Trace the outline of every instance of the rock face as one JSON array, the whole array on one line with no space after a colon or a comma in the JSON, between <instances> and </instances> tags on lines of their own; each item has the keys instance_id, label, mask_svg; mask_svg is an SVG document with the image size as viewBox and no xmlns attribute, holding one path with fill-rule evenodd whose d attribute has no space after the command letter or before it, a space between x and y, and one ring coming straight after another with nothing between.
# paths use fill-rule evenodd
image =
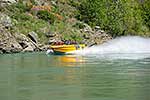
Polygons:
<instances>
[{"instance_id":1,"label":"rock face","mask_svg":"<svg viewBox=\"0 0 150 100\"><path fill-rule=\"evenodd\" d=\"M0 23L1 25L6 27L7 28L11 27L12 25L11 18L5 14L1 13L0 14Z\"/></svg>"},{"instance_id":2,"label":"rock face","mask_svg":"<svg viewBox=\"0 0 150 100\"><path fill-rule=\"evenodd\" d=\"M21 45L16 41L15 37L4 28L4 26L0 25L0 52L7 53L16 52L20 52L22 49Z\"/></svg>"},{"instance_id":3,"label":"rock face","mask_svg":"<svg viewBox=\"0 0 150 100\"><path fill-rule=\"evenodd\" d=\"M113 38L111 37L113 36L111 36L102 30L101 30L99 26L95 26L95 27L93 30L89 25L85 24L84 23L84 28L79 30L83 33L83 38L84 38L83 42L87 45L89 46L102 44L103 43Z\"/></svg>"},{"instance_id":4,"label":"rock face","mask_svg":"<svg viewBox=\"0 0 150 100\"><path fill-rule=\"evenodd\" d=\"M31 43L26 44L28 45L24 50L23 48L23 52L33 52L35 48L33 46Z\"/></svg>"},{"instance_id":5,"label":"rock face","mask_svg":"<svg viewBox=\"0 0 150 100\"><path fill-rule=\"evenodd\" d=\"M47 1L49 0L35 0L36 4L39 5L49 5L51 0Z\"/></svg>"},{"instance_id":6,"label":"rock face","mask_svg":"<svg viewBox=\"0 0 150 100\"><path fill-rule=\"evenodd\" d=\"M33 32L29 32L28 35L31 40L36 43L38 43L38 41L39 37L38 37L37 33Z\"/></svg>"},{"instance_id":7,"label":"rock face","mask_svg":"<svg viewBox=\"0 0 150 100\"><path fill-rule=\"evenodd\" d=\"M44 50L40 48L40 44L38 42L38 35L34 32L29 32L28 37L23 34L19 33L19 34L15 36L18 42L22 47L23 48L22 52L28 52L39 51Z\"/></svg>"},{"instance_id":8,"label":"rock face","mask_svg":"<svg viewBox=\"0 0 150 100\"><path fill-rule=\"evenodd\" d=\"M33 32L29 32L27 37L26 35L19 33L11 33L9 32L9 28L12 27L12 23L10 17L4 14L0 13L0 54L3 53L10 53L25 52L29 52L38 51L45 50L45 48L41 47L40 48L39 42L39 38L37 34L38 33Z\"/></svg>"},{"instance_id":9,"label":"rock face","mask_svg":"<svg viewBox=\"0 0 150 100\"><path fill-rule=\"evenodd\" d=\"M19 0L0 0L0 7L2 7L6 5L9 5L13 3L15 3Z\"/></svg>"},{"instance_id":10,"label":"rock face","mask_svg":"<svg viewBox=\"0 0 150 100\"><path fill-rule=\"evenodd\" d=\"M19 0L1 0L1 2L7 2L11 3L15 3Z\"/></svg>"}]
</instances>

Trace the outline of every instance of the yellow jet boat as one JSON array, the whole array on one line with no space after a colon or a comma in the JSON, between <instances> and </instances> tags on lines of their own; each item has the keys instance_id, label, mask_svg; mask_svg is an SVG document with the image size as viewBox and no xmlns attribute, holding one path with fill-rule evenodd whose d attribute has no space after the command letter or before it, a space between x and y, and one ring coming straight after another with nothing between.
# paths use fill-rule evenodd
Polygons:
<instances>
[{"instance_id":1,"label":"yellow jet boat","mask_svg":"<svg viewBox=\"0 0 150 100\"><path fill-rule=\"evenodd\" d=\"M68 54L74 51L84 49L86 47L85 44L74 44L68 45L65 44L61 45L51 45L50 47L53 51L55 54L67 54L68 52Z\"/></svg>"}]
</instances>

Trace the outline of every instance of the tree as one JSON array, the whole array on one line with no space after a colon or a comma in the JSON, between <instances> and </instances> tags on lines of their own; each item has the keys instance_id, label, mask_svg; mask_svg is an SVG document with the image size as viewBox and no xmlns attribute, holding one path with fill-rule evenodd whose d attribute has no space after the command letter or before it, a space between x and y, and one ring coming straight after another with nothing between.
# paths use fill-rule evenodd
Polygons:
<instances>
[{"instance_id":1,"label":"tree","mask_svg":"<svg viewBox=\"0 0 150 100\"><path fill-rule=\"evenodd\" d=\"M139 8L139 4L137 0L111 0L105 1L107 0L83 0L79 7L78 6L79 12L80 14L78 15L80 16L76 17L91 25L92 26L99 25L102 29L107 31L114 36L122 35L126 35L130 34L132 35L136 34L141 31L142 23L143 25L143 20L141 16L141 11Z\"/></svg>"},{"instance_id":2,"label":"tree","mask_svg":"<svg viewBox=\"0 0 150 100\"><path fill-rule=\"evenodd\" d=\"M150 30L150 0L142 0L144 1L139 3L141 3L142 17L144 20L144 24L147 25Z\"/></svg>"}]
</instances>

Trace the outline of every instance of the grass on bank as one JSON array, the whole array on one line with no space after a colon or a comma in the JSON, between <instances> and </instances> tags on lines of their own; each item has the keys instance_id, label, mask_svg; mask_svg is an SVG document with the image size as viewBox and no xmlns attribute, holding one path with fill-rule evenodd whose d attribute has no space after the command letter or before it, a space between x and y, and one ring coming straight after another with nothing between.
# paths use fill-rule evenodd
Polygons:
<instances>
[{"instance_id":1,"label":"grass on bank","mask_svg":"<svg viewBox=\"0 0 150 100\"><path fill-rule=\"evenodd\" d=\"M7 15L11 17L13 23L13 27L11 31L13 33L21 33L27 35L29 32L33 31L37 33L40 38L41 42L45 43L49 40L48 39L45 34L46 34L44 30L46 30L46 32L51 31L51 32L55 32L61 35L62 37L60 38L68 40L69 39L79 41L79 42L82 41L82 35L78 29L72 26L70 23L66 22L66 19L63 19L62 21L61 15L58 15L57 12L59 12L59 8L55 7L51 7L54 8L51 12L50 12L46 10L35 11L31 11L32 7L22 3L23 2L21 2L14 4L10 5L7 7L3 9L3 12L7 14ZM63 13L63 17L65 18L69 18L67 17L70 13L68 15Z\"/></svg>"}]
</instances>

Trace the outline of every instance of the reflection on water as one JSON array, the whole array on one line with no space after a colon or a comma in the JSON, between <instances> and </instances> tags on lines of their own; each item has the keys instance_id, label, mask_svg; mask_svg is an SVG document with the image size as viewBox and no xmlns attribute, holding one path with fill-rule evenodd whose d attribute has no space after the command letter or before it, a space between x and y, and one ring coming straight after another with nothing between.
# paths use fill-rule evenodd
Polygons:
<instances>
[{"instance_id":1,"label":"reflection on water","mask_svg":"<svg viewBox=\"0 0 150 100\"><path fill-rule=\"evenodd\" d=\"M0 100L149 100L150 96L149 97L150 89L150 59L127 60L121 59L98 59L94 57L69 56L65 55L64 56L46 55L42 53L36 53L30 54L22 54L4 55L0 55Z\"/></svg>"},{"instance_id":2,"label":"reflection on water","mask_svg":"<svg viewBox=\"0 0 150 100\"><path fill-rule=\"evenodd\" d=\"M55 59L54 63L57 63L61 65L59 66L66 66L70 67L68 66L73 67L77 67L74 65L78 65L82 64L80 65L84 64L85 61L83 57L82 56L72 55L62 55L60 56L56 56Z\"/></svg>"}]
</instances>

